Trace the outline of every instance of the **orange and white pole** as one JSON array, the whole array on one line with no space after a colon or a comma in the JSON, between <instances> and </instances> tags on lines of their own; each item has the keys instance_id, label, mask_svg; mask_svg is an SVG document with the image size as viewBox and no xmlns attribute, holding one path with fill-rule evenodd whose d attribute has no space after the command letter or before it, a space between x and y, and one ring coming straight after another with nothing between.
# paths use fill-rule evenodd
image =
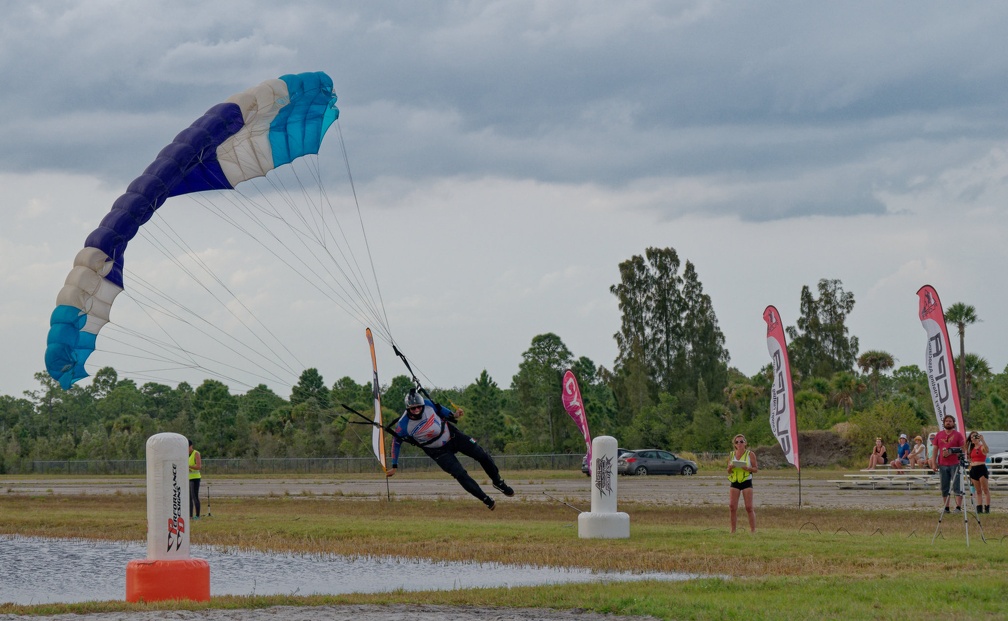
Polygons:
<instances>
[{"instance_id":1,"label":"orange and white pole","mask_svg":"<svg viewBox=\"0 0 1008 621\"><path fill-rule=\"evenodd\" d=\"M188 455L188 441L183 435L172 433L159 433L150 437L146 444L147 520L147 559L129 561L126 572L126 600L130 602L148 602L175 599L210 601L210 580L209 565L206 560L190 558Z\"/></svg>"}]
</instances>

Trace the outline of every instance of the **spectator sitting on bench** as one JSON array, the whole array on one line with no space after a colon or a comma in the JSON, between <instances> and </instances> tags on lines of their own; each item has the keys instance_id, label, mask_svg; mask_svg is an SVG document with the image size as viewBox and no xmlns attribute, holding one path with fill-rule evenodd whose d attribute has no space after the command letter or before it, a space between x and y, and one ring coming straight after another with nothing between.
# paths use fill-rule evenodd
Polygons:
<instances>
[{"instance_id":1,"label":"spectator sitting on bench","mask_svg":"<svg viewBox=\"0 0 1008 621\"><path fill-rule=\"evenodd\" d=\"M888 461L887 452L885 446L883 445L881 437L877 437L875 441L875 445L870 456L868 467L867 470L874 470L877 465L886 465Z\"/></svg>"},{"instance_id":2,"label":"spectator sitting on bench","mask_svg":"<svg viewBox=\"0 0 1008 621\"><path fill-rule=\"evenodd\" d=\"M891 462L890 466L901 472L904 468L910 465L909 455L911 450L906 434L900 434L898 442L897 453L897 458Z\"/></svg>"},{"instance_id":3,"label":"spectator sitting on bench","mask_svg":"<svg viewBox=\"0 0 1008 621\"><path fill-rule=\"evenodd\" d=\"M914 438L914 445L910 451L909 456L909 464L911 468L920 468L927 467L928 465L926 457L926 449L923 443L923 438L919 435Z\"/></svg>"}]
</instances>

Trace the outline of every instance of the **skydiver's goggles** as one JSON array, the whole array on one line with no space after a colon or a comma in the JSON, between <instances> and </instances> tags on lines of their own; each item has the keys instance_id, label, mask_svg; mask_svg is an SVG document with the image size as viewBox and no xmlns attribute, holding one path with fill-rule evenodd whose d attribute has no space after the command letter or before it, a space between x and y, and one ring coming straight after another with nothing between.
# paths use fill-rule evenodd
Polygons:
<instances>
[{"instance_id":1,"label":"skydiver's goggles","mask_svg":"<svg viewBox=\"0 0 1008 621\"><path fill-rule=\"evenodd\" d=\"M407 415L411 418L417 419L421 417L420 416L425 406L419 405L414 405L416 406L411 406L407 408Z\"/></svg>"}]
</instances>

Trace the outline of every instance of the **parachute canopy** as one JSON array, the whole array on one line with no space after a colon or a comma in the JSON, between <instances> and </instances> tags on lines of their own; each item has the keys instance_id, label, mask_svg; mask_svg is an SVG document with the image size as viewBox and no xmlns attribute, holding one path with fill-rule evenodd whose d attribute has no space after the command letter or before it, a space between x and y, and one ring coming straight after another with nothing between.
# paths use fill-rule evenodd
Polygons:
<instances>
[{"instance_id":1,"label":"parachute canopy","mask_svg":"<svg viewBox=\"0 0 1008 621\"><path fill-rule=\"evenodd\" d=\"M46 371L66 389L88 375L83 366L95 348L97 334L108 321L112 303L123 288L124 253L128 244L162 204L170 197L196 192L233 189L238 183L262 176L307 154L317 154L326 132L339 115L331 78L322 71L285 76L264 82L215 105L164 148L140 176L133 180L95 230L88 236L59 294L51 318L45 355Z\"/></svg>"}]
</instances>

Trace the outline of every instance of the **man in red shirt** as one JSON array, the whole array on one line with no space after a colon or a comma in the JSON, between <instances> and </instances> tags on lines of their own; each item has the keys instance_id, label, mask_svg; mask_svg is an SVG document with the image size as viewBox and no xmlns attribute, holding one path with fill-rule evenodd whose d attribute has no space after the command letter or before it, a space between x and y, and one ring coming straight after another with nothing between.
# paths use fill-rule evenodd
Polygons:
<instances>
[{"instance_id":1,"label":"man in red shirt","mask_svg":"<svg viewBox=\"0 0 1008 621\"><path fill-rule=\"evenodd\" d=\"M956 497L956 512L962 512L963 493L961 485L961 477L958 468L965 444L965 438L963 434L955 429L956 421L954 416L948 414L943 417L943 430L938 432L935 437L936 454L945 513L950 512L949 499L950 485ZM960 449L956 452L951 451L956 448Z\"/></svg>"}]
</instances>

